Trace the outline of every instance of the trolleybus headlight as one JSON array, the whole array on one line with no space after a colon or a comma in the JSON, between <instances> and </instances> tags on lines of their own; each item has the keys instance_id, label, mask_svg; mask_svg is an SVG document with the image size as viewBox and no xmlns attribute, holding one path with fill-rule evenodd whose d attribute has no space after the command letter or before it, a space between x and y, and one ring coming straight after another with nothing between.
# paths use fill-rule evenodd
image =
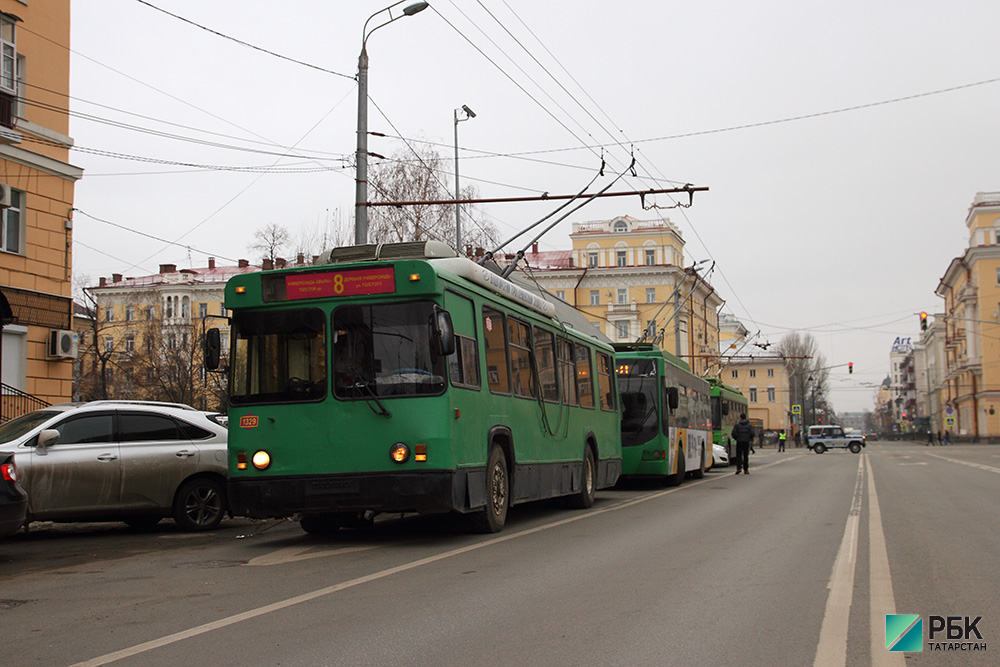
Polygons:
<instances>
[{"instance_id":1,"label":"trolleybus headlight","mask_svg":"<svg viewBox=\"0 0 1000 667\"><path fill-rule=\"evenodd\" d=\"M270 455L266 451L260 450L253 454L252 461L254 467L260 470L266 469L271 463Z\"/></svg>"},{"instance_id":2,"label":"trolleybus headlight","mask_svg":"<svg viewBox=\"0 0 1000 667\"><path fill-rule=\"evenodd\" d=\"M402 464L408 460L410 456L410 450L408 446L401 442L396 442L390 449L390 457L394 462Z\"/></svg>"}]
</instances>

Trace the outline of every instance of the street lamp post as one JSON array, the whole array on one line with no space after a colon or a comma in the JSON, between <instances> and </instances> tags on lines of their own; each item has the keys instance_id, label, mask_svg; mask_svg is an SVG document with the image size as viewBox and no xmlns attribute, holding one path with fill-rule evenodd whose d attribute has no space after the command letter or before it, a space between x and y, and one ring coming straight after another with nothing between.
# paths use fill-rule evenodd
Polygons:
<instances>
[{"instance_id":1,"label":"street lamp post","mask_svg":"<svg viewBox=\"0 0 1000 667\"><path fill-rule=\"evenodd\" d=\"M455 161L455 195L456 239L455 243L456 249L461 253L462 242L461 237L460 206L458 202L460 198L459 175L458 131L458 123L464 121L475 118L476 114L467 105L462 105L461 107L454 110ZM460 119L459 115L460 110L465 113L465 117Z\"/></svg>"},{"instance_id":2,"label":"street lamp post","mask_svg":"<svg viewBox=\"0 0 1000 667\"><path fill-rule=\"evenodd\" d=\"M372 14L364 23L362 47L358 63L358 111L357 134L356 179L355 245L361 245L367 242L368 221L367 190L367 135L368 59L366 44L368 37L378 29L404 16L411 16L427 8L429 4L423 1L414 2L404 7L401 14L393 15L392 10L408 0L401 0ZM387 20L368 31L368 25L372 18L386 12L390 15Z\"/></svg>"}]
</instances>

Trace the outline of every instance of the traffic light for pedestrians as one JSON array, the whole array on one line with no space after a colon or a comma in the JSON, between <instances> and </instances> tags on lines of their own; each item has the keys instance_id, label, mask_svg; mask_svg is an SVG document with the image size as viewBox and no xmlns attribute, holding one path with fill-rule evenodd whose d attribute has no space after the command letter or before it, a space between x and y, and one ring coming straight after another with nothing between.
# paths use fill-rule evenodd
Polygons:
<instances>
[{"instance_id":1,"label":"traffic light for pedestrians","mask_svg":"<svg viewBox=\"0 0 1000 667\"><path fill-rule=\"evenodd\" d=\"M920 312L920 321L921 331L926 331L927 327L927 318L928 316L926 312Z\"/></svg>"},{"instance_id":2,"label":"traffic light for pedestrians","mask_svg":"<svg viewBox=\"0 0 1000 667\"><path fill-rule=\"evenodd\" d=\"M848 368L849 374L853 374L853 362L849 362L848 364Z\"/></svg>"}]
</instances>

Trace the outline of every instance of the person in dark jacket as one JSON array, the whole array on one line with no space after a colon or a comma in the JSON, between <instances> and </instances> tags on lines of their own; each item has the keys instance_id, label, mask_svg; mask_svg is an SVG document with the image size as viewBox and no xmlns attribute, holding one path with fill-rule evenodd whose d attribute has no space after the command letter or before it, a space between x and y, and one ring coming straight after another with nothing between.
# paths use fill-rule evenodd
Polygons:
<instances>
[{"instance_id":1,"label":"person in dark jacket","mask_svg":"<svg viewBox=\"0 0 1000 667\"><path fill-rule=\"evenodd\" d=\"M736 450L736 474L740 474L741 466L744 474L749 474L748 467L749 452L754 433L754 429L751 423L748 421L745 413L741 413L740 419L732 430L732 436L736 441L737 445Z\"/></svg>"}]
</instances>

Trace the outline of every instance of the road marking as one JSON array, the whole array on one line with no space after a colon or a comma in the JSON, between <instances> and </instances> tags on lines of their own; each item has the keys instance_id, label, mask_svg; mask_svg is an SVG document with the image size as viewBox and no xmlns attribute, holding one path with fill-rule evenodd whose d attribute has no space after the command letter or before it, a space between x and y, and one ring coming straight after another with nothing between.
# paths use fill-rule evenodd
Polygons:
<instances>
[{"instance_id":1,"label":"road marking","mask_svg":"<svg viewBox=\"0 0 1000 667\"><path fill-rule=\"evenodd\" d=\"M865 455L867 461L869 514L869 546L870 612L871 666L876 667L900 667L905 665L904 653L900 652L891 652L883 646L885 615L896 613L890 570L878 498L870 459Z\"/></svg>"},{"instance_id":2,"label":"road marking","mask_svg":"<svg viewBox=\"0 0 1000 667\"><path fill-rule=\"evenodd\" d=\"M990 472L1000 474L1000 469L985 465L961 460L929 453L928 455L942 460L960 464Z\"/></svg>"},{"instance_id":3,"label":"road marking","mask_svg":"<svg viewBox=\"0 0 1000 667\"><path fill-rule=\"evenodd\" d=\"M923 466L930 465L926 462L908 462L906 463L901 463L898 465L905 466L903 465L910 466Z\"/></svg>"},{"instance_id":4,"label":"road marking","mask_svg":"<svg viewBox=\"0 0 1000 667\"><path fill-rule=\"evenodd\" d=\"M707 477L703 479L602 508L518 532L504 535L474 544L440 553L337 584L329 586L168 635L81 662L72 667L96 667L140 654L209 632L247 621L341 591L355 587L393 575L487 547L545 531L572 523L629 507L717 480ZM799 458L794 456L763 465L755 466L755 470L762 470Z\"/></svg>"},{"instance_id":5,"label":"road marking","mask_svg":"<svg viewBox=\"0 0 1000 667\"><path fill-rule=\"evenodd\" d=\"M317 549L311 546L299 547L287 547L249 560L245 565L252 566L271 566L325 557L335 556L349 553L379 548L380 545L368 545L364 546L346 547L336 549Z\"/></svg>"},{"instance_id":6,"label":"road marking","mask_svg":"<svg viewBox=\"0 0 1000 667\"><path fill-rule=\"evenodd\" d=\"M846 665L848 628L852 601L861 506L862 506L865 457L860 457L854 493L848 518L841 544L833 567L828 585L829 592L814 663L815 666L829 667Z\"/></svg>"}]
</instances>

